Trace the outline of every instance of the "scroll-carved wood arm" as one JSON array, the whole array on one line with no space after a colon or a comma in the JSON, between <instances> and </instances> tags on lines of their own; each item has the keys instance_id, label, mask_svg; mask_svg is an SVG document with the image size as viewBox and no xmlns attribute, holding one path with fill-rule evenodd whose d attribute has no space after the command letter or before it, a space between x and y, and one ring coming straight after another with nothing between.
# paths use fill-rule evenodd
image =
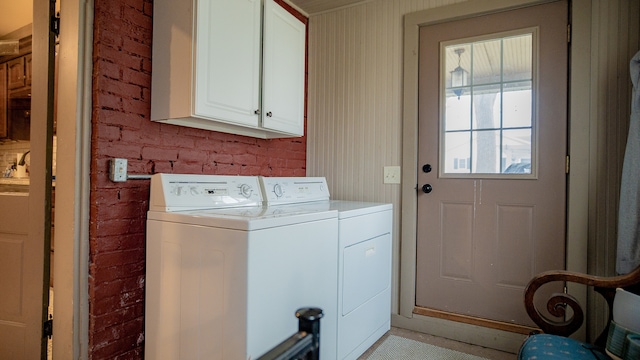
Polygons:
<instances>
[{"instance_id":1,"label":"scroll-carved wood arm","mask_svg":"<svg viewBox=\"0 0 640 360\"><path fill-rule=\"evenodd\" d=\"M584 321L584 313L579 303L573 296L563 293L553 293L546 303L547 311L553 316L559 319L551 319L542 314L536 307L533 300L535 292L546 283L559 281L576 283L594 287L594 290L603 296L609 307L609 317L606 327L595 342L596 345L604 346L612 313L615 292L617 287L628 288L640 284L640 266L629 274L613 277L601 277L567 271L548 271L537 275L530 281L525 290L525 307L529 316L540 328L545 333L568 336L578 330ZM565 319L567 307L571 308L573 314L570 318Z\"/></svg>"}]
</instances>

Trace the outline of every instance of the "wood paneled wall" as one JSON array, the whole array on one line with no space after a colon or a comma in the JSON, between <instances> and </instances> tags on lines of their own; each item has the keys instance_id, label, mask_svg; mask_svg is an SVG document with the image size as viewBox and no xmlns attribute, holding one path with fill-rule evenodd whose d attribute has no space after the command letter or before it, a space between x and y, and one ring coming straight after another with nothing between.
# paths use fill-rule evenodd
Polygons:
<instances>
[{"instance_id":1,"label":"wood paneled wall","mask_svg":"<svg viewBox=\"0 0 640 360\"><path fill-rule=\"evenodd\" d=\"M602 276L615 276L618 210L622 166L628 132L632 86L629 73L630 60L640 48L640 0L591 0L591 28L590 57L584 60L590 62L591 74L589 113L591 117L590 142L590 188L589 231L588 254L587 264L589 273ZM608 320L604 302L601 296L591 292L589 296L589 313L592 314L588 328L590 336L595 336ZM574 6L579 6L588 1L574 1Z\"/></svg>"},{"instance_id":2,"label":"wood paneled wall","mask_svg":"<svg viewBox=\"0 0 640 360\"><path fill-rule=\"evenodd\" d=\"M311 14L309 21L309 74L307 132L307 176L326 176L333 199L372 201L394 203L394 258L397 258L399 244L400 185L383 183L383 170L385 166L400 166L402 149L402 72L403 16L408 13L459 2L451 0L374 0L316 15ZM394 296L392 308L396 308L397 301ZM398 294L395 280L393 294ZM394 274L398 274L396 262Z\"/></svg>"}]
</instances>

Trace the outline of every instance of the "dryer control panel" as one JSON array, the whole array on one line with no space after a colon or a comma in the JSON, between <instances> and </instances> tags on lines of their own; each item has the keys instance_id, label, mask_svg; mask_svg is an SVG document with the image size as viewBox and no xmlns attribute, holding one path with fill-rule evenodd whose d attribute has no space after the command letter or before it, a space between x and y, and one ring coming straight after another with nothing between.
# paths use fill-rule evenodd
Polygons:
<instances>
[{"instance_id":1,"label":"dryer control panel","mask_svg":"<svg viewBox=\"0 0 640 360\"><path fill-rule=\"evenodd\" d=\"M156 174L151 177L151 189L149 210L154 211L163 211L167 212L206 209L213 209L250 206L261 206L263 201L258 177L252 176L231 176L176 174Z\"/></svg>"},{"instance_id":2,"label":"dryer control panel","mask_svg":"<svg viewBox=\"0 0 640 360\"><path fill-rule=\"evenodd\" d=\"M265 204L270 205L277 205L299 203L318 201L329 201L330 195L325 177L260 177Z\"/></svg>"}]
</instances>

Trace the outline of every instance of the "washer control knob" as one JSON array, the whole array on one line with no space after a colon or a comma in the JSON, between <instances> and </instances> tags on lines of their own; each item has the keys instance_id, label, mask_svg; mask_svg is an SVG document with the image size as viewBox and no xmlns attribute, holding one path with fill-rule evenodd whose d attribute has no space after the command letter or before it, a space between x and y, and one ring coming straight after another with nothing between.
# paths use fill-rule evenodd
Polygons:
<instances>
[{"instance_id":1,"label":"washer control knob","mask_svg":"<svg viewBox=\"0 0 640 360\"><path fill-rule=\"evenodd\" d=\"M275 184L273 190L274 194L279 198L282 196L283 196L284 192L282 186L279 184Z\"/></svg>"},{"instance_id":2,"label":"washer control knob","mask_svg":"<svg viewBox=\"0 0 640 360\"><path fill-rule=\"evenodd\" d=\"M177 196L185 195L184 194L185 192L183 187L181 186L175 186L172 192Z\"/></svg>"},{"instance_id":3,"label":"washer control knob","mask_svg":"<svg viewBox=\"0 0 640 360\"><path fill-rule=\"evenodd\" d=\"M252 189L250 185L246 184L243 184L239 186L239 187L241 195L247 198L249 198L252 194L253 189Z\"/></svg>"}]
</instances>

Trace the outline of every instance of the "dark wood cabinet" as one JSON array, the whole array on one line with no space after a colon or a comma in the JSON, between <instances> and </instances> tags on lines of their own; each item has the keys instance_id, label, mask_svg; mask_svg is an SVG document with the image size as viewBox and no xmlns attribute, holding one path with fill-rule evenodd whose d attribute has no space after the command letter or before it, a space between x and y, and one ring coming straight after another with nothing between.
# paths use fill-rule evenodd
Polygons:
<instances>
[{"instance_id":1,"label":"dark wood cabinet","mask_svg":"<svg viewBox=\"0 0 640 360\"><path fill-rule=\"evenodd\" d=\"M32 82L32 54L30 53L24 56L25 64L25 85L30 87Z\"/></svg>"},{"instance_id":2,"label":"dark wood cabinet","mask_svg":"<svg viewBox=\"0 0 640 360\"><path fill-rule=\"evenodd\" d=\"M31 104L31 98L26 96L24 97L9 97L9 109L8 111L9 115L8 119L9 137L13 140L30 140L30 126Z\"/></svg>"},{"instance_id":3,"label":"dark wood cabinet","mask_svg":"<svg viewBox=\"0 0 640 360\"><path fill-rule=\"evenodd\" d=\"M11 90L18 89L22 88L26 86L25 56L22 56L15 59L11 60L7 62L8 72L8 89Z\"/></svg>"},{"instance_id":4,"label":"dark wood cabinet","mask_svg":"<svg viewBox=\"0 0 640 360\"><path fill-rule=\"evenodd\" d=\"M25 140L29 140L30 136L30 126L31 84L32 73L31 68L32 63L31 44L31 36L20 40L20 53L9 56L0 56L0 139Z\"/></svg>"},{"instance_id":5,"label":"dark wood cabinet","mask_svg":"<svg viewBox=\"0 0 640 360\"><path fill-rule=\"evenodd\" d=\"M8 102L7 79L7 64L3 62L0 66L0 138L6 138L8 135L8 124L7 120L8 110Z\"/></svg>"}]
</instances>

